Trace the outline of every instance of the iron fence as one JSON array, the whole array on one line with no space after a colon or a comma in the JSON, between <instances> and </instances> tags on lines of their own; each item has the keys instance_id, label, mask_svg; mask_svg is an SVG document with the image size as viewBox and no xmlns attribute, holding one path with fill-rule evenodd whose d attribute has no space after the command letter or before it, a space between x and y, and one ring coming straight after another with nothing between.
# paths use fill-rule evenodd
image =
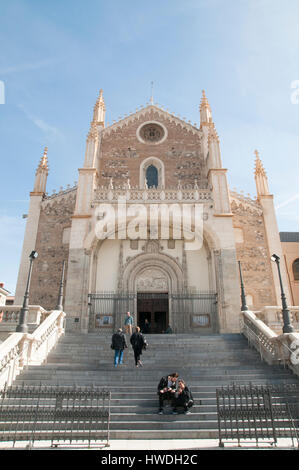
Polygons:
<instances>
[{"instance_id":1,"label":"iron fence","mask_svg":"<svg viewBox=\"0 0 299 470\"><path fill-rule=\"evenodd\" d=\"M257 446L259 441L264 440L270 440L271 444L276 445L278 437L287 437L291 438L294 446L294 439L297 439L297 445L299 445L298 435L299 425L299 385L287 384L277 386L269 385L265 386L255 385L237 385L233 385L216 389L219 442L219 446L224 447L224 440L237 440L239 447L241 440L255 440Z\"/></svg>"},{"instance_id":2,"label":"iron fence","mask_svg":"<svg viewBox=\"0 0 299 470\"><path fill-rule=\"evenodd\" d=\"M137 306L137 298L156 299L168 299L169 303L169 309L172 319L172 327L174 331L179 333L189 331L195 327L202 327L210 329L211 332L217 332L219 328L217 318L217 294L209 291L201 291L193 292L185 289L185 291L165 293L155 293L151 292L147 293L128 292L124 291L120 292L102 292L89 294L88 304L89 306L89 330L93 331L98 320L98 327L109 327L115 329L122 326L125 314L128 311L135 314Z\"/></svg>"},{"instance_id":3,"label":"iron fence","mask_svg":"<svg viewBox=\"0 0 299 470\"><path fill-rule=\"evenodd\" d=\"M13 447L17 441L28 441L29 448L33 447L35 441L51 441L51 447L57 446L62 440L66 444L88 442L89 447L93 440L96 445L109 446L110 408L111 392L97 387L84 387L38 386L23 385L7 387L0 394L0 442L13 442Z\"/></svg>"}]
</instances>

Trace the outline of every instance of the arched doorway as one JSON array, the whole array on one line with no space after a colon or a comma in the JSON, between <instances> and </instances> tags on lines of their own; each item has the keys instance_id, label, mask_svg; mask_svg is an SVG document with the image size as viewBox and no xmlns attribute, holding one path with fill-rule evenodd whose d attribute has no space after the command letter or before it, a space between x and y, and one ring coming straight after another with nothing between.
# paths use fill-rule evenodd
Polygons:
<instances>
[{"instance_id":1,"label":"arched doorway","mask_svg":"<svg viewBox=\"0 0 299 470\"><path fill-rule=\"evenodd\" d=\"M144 330L146 320L150 327L150 333L164 333L169 323L169 287L168 276L163 270L155 268L147 268L139 273L136 278L137 298L137 308L136 313L138 326L140 326L142 331Z\"/></svg>"}]
</instances>

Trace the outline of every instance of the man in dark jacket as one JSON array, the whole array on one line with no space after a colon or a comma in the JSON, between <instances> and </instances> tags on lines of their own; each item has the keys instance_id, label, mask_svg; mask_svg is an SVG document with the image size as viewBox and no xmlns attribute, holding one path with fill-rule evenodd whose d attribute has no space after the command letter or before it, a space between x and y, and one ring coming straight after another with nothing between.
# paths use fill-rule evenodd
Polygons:
<instances>
[{"instance_id":1,"label":"man in dark jacket","mask_svg":"<svg viewBox=\"0 0 299 470\"><path fill-rule=\"evenodd\" d=\"M158 385L158 389L157 393L159 398L159 409L158 413L161 414L163 413L163 401L167 399L168 400L173 400L174 395L177 390L177 387L178 373L173 373L168 376L166 376L162 377Z\"/></svg>"},{"instance_id":2,"label":"man in dark jacket","mask_svg":"<svg viewBox=\"0 0 299 470\"><path fill-rule=\"evenodd\" d=\"M123 357L124 349L127 348L126 340L121 328L119 328L117 332L112 335L112 341L111 348L116 351L115 352L114 361L114 365L116 368L118 364L122 365L123 361Z\"/></svg>"}]
</instances>

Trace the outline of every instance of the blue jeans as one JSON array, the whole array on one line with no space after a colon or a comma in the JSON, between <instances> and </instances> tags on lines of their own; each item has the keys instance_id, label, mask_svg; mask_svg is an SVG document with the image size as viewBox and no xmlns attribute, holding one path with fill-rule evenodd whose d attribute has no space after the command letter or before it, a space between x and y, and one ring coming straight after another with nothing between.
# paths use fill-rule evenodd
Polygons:
<instances>
[{"instance_id":1,"label":"blue jeans","mask_svg":"<svg viewBox=\"0 0 299 470\"><path fill-rule=\"evenodd\" d=\"M122 364L123 358L123 354L124 350L115 350L114 363L114 364L116 367L118 363L121 364Z\"/></svg>"}]
</instances>

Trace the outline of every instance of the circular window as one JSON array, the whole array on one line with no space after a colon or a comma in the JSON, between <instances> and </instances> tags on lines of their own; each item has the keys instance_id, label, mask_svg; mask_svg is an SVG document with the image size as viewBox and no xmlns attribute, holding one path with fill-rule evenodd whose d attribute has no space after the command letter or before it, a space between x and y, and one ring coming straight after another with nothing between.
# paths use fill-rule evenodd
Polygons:
<instances>
[{"instance_id":1,"label":"circular window","mask_svg":"<svg viewBox=\"0 0 299 470\"><path fill-rule=\"evenodd\" d=\"M137 131L137 136L142 143L147 143L156 144L162 142L166 137L166 128L158 123L154 122L149 122L140 126Z\"/></svg>"}]
</instances>

